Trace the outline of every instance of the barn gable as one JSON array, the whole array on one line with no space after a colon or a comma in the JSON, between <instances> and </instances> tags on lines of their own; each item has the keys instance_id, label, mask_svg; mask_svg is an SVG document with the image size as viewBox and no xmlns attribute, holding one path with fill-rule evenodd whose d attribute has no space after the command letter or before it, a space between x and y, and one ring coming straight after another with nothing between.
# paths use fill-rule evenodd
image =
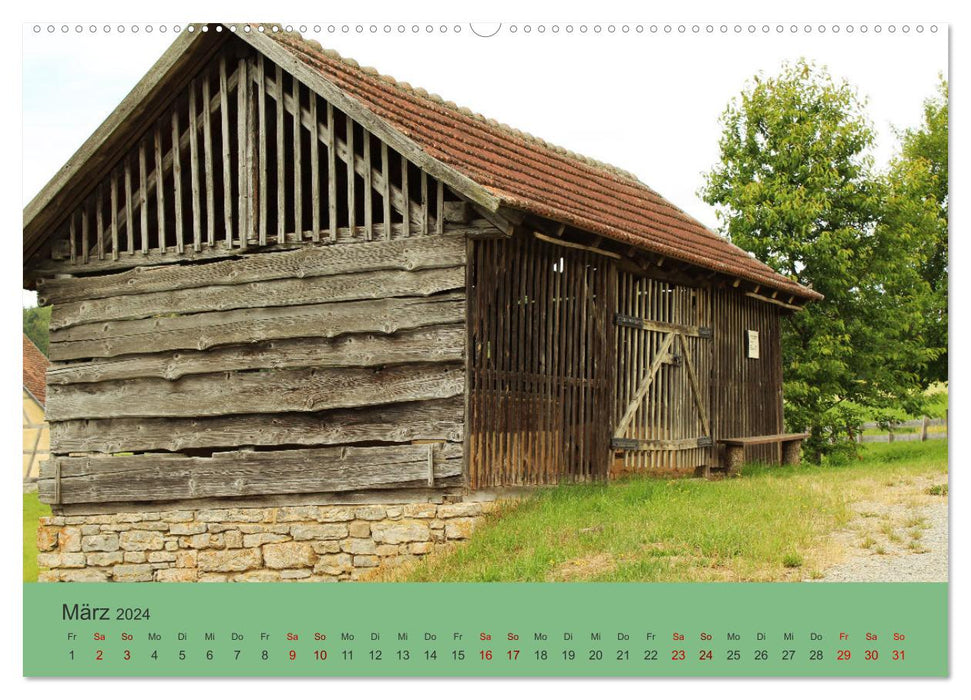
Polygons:
<instances>
[{"instance_id":1,"label":"barn gable","mask_svg":"<svg viewBox=\"0 0 971 700\"><path fill-rule=\"evenodd\" d=\"M268 59L263 49L277 45L264 37L259 51L238 36L197 31L190 40L184 34L147 77L132 94L141 97L137 105L123 103L105 123L55 179L25 209L25 285L56 273L88 274L177 261L221 258L253 246L266 250L292 247L304 241L330 243L401 238L442 232L458 198L443 183L448 180L482 201L492 200L483 190L448 168L434 163L422 151L301 63ZM178 51L177 63L168 55Z\"/></svg>"}]
</instances>

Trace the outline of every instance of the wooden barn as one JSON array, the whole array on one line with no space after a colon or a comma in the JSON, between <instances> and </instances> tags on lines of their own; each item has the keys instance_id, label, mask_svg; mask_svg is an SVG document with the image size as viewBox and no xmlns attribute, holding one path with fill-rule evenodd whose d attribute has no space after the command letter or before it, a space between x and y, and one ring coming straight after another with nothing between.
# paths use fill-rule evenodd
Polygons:
<instances>
[{"instance_id":1,"label":"wooden barn","mask_svg":"<svg viewBox=\"0 0 971 700\"><path fill-rule=\"evenodd\" d=\"M602 479L623 471L696 474L725 465L725 451L768 461L798 454L798 436L784 436L779 320L819 296L733 246L627 173L552 146L273 28L197 25L182 31L170 49L24 211L24 282L53 308L47 398L52 458L42 466L39 492L57 515L273 504L367 503L391 493L404 500L452 499L507 487Z\"/></svg>"}]
</instances>

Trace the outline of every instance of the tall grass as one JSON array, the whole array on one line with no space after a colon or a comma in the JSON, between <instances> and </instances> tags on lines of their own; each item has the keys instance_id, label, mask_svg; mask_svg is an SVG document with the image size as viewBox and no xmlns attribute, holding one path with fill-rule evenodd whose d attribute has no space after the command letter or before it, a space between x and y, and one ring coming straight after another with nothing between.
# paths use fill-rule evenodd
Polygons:
<instances>
[{"instance_id":1,"label":"tall grass","mask_svg":"<svg viewBox=\"0 0 971 700\"><path fill-rule=\"evenodd\" d=\"M40 502L36 493L24 493L23 498L23 582L36 582L38 577L36 535L40 517L50 515L51 511L49 506Z\"/></svg>"},{"instance_id":2,"label":"tall grass","mask_svg":"<svg viewBox=\"0 0 971 700\"><path fill-rule=\"evenodd\" d=\"M867 445L861 459L842 465L822 467L747 465L740 478L712 482L692 479L666 480L637 477L601 485L570 485L546 489L491 516L467 544L431 557L412 568L391 574L397 580L428 581L757 581L811 578L825 562L828 535L847 524L852 514L849 504L885 484L925 474L946 474L947 441L932 442Z\"/></svg>"}]
</instances>

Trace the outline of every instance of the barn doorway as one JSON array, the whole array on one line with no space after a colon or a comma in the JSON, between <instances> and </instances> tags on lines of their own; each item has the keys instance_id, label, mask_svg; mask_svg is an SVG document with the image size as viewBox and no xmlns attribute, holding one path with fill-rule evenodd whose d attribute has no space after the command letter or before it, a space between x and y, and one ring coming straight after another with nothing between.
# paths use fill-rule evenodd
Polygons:
<instances>
[{"instance_id":1,"label":"barn doorway","mask_svg":"<svg viewBox=\"0 0 971 700\"><path fill-rule=\"evenodd\" d=\"M509 240L475 240L471 248L467 281L468 303L469 402L468 407L468 484L472 488L606 479L609 469L615 362L613 311L616 291L616 270L613 259L599 253L546 242L529 235L518 234Z\"/></svg>"},{"instance_id":2,"label":"barn doorway","mask_svg":"<svg viewBox=\"0 0 971 700\"><path fill-rule=\"evenodd\" d=\"M617 310L612 320L616 327L617 364L613 430L611 442L614 457L611 468L613 474L643 470L692 473L711 465L713 456L710 407L712 355L711 299L709 289L686 286L623 271L618 274Z\"/></svg>"}]
</instances>

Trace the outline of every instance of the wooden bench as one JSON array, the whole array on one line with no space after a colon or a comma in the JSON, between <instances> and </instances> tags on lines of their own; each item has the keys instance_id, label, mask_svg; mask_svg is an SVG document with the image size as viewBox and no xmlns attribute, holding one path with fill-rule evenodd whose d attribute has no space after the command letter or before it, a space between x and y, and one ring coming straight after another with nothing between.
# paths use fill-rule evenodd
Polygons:
<instances>
[{"instance_id":1,"label":"wooden bench","mask_svg":"<svg viewBox=\"0 0 971 700\"><path fill-rule=\"evenodd\" d=\"M734 438L721 438L716 442L725 445L725 467L729 473L736 473L743 463L744 450L745 446L771 444L780 444L782 448L782 464L799 464L801 445L802 441L809 436L809 433L792 433L790 434L781 434Z\"/></svg>"}]
</instances>

